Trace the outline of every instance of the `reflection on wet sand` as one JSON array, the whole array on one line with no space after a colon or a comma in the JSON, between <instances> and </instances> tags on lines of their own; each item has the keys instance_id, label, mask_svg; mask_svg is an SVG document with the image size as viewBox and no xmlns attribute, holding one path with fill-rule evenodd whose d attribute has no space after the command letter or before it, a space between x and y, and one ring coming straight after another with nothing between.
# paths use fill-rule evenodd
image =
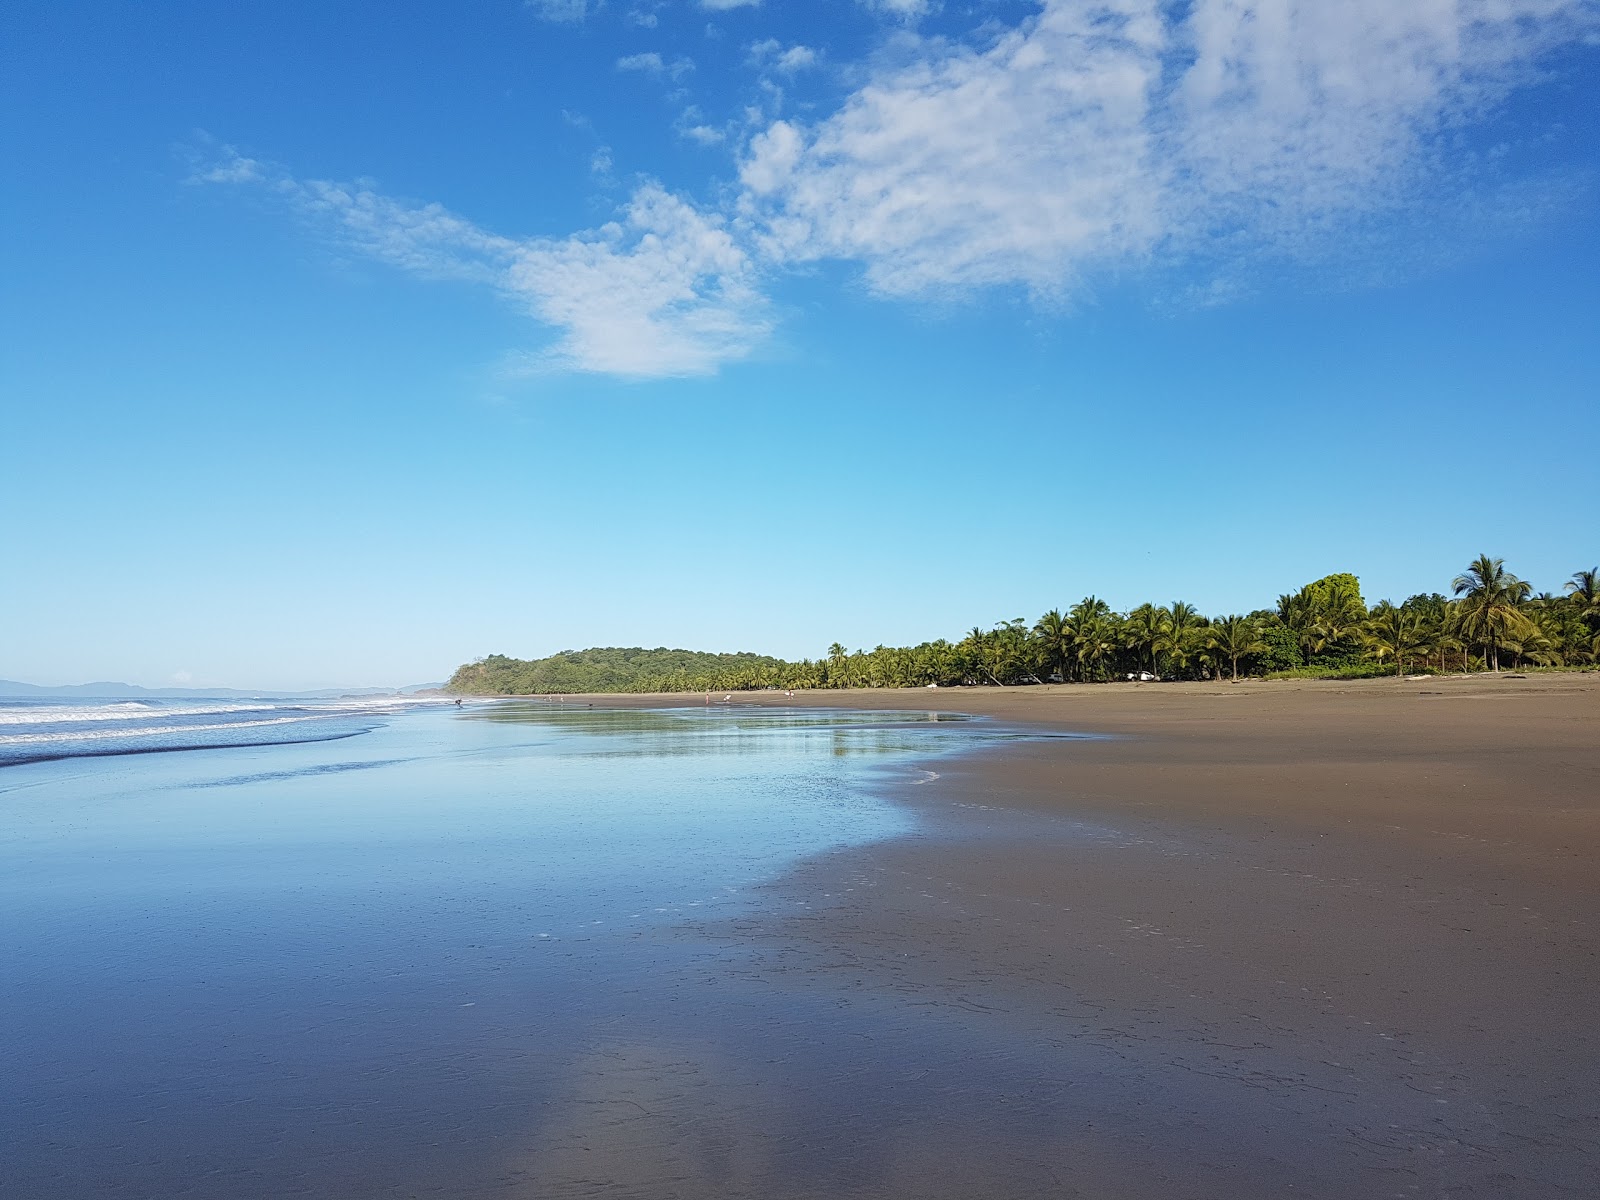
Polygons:
<instances>
[{"instance_id":1,"label":"reflection on wet sand","mask_svg":"<svg viewBox=\"0 0 1600 1200\"><path fill-rule=\"evenodd\" d=\"M1180 692L1097 700L1083 722L1124 740L1026 735L990 722L834 711L607 711L528 705L412 721L345 744L136 761L117 771L20 768L0 840L0 955L19 968L0 983L11 1070L0 1077L6 1197L387 1197L1065 1197L1181 1200L1581 1194L1596 1174L1595 891L1585 855L1595 835L1593 703L1554 692L1514 710L1265 692L1261 714L1243 690L1189 707Z\"/></svg>"}]
</instances>

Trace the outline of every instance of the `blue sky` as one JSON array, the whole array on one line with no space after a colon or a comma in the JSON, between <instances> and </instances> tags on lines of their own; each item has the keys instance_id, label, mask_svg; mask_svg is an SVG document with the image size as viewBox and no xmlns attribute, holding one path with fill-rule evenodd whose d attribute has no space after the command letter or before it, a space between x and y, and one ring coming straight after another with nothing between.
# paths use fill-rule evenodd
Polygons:
<instances>
[{"instance_id":1,"label":"blue sky","mask_svg":"<svg viewBox=\"0 0 1600 1200\"><path fill-rule=\"evenodd\" d=\"M1600 427L1600 8L1588 0L1113 3L479 1L454 5L54 3L9 5L0 30L0 114L9 161L1 197L0 678L285 687L424 682L489 651L528 656L601 643L803 654L944 636L1099 594L1118 607L1183 598L1212 613L1250 609L1333 569L1358 572L1369 598L1438 589L1482 550L1546 590L1600 559L1588 497Z\"/></svg>"}]
</instances>

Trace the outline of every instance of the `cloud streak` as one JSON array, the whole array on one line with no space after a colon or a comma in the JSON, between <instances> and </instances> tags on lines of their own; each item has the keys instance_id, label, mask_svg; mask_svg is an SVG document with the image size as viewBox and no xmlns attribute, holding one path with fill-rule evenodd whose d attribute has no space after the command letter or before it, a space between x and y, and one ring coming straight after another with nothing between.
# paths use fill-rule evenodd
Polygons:
<instances>
[{"instance_id":1,"label":"cloud streak","mask_svg":"<svg viewBox=\"0 0 1600 1200\"><path fill-rule=\"evenodd\" d=\"M645 182L611 223L561 239L509 239L434 205L400 203L365 185L300 180L229 151L195 171L196 182L272 188L346 244L418 275L493 285L556 333L543 366L637 378L705 374L751 353L773 328L763 289L786 269L828 258L858 265L873 291L895 297L946 297L994 287L1019 287L1040 298L1073 294L1102 274L1265 259L1310 260L1388 217L1394 225L1451 207L1449 135L1478 118L1535 74L1543 54L1600 31L1596 0L1199 0L1180 10L1162 0L1041 0L1031 18L975 44L899 32L892 61L866 69L859 85L832 112L813 120L767 119L733 143L739 181L708 208ZM747 47L750 62L792 71L816 63L813 49L766 40ZM619 60L616 68L661 75L689 69L650 52ZM725 134L688 109L678 132L708 146ZM540 10L581 15L585 4L549 2Z\"/></svg>"},{"instance_id":2,"label":"cloud streak","mask_svg":"<svg viewBox=\"0 0 1600 1200\"><path fill-rule=\"evenodd\" d=\"M705 212L651 182L640 186L616 221L564 238L511 238L488 232L437 204L410 204L383 195L369 185L300 179L222 146L220 154L190 175L193 182L263 185L343 245L424 278L490 285L557 334L553 344L532 359L540 370L587 372L634 379L705 375L749 354L772 331L768 306L759 288L756 266L718 214Z\"/></svg>"}]
</instances>

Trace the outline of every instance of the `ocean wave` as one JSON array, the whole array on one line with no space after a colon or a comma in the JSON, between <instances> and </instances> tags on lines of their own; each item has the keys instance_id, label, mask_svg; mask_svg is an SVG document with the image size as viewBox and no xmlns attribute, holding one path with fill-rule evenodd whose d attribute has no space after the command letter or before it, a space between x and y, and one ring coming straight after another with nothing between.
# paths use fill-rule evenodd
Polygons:
<instances>
[{"instance_id":1,"label":"ocean wave","mask_svg":"<svg viewBox=\"0 0 1600 1200\"><path fill-rule=\"evenodd\" d=\"M245 704L198 706L153 705L135 701L94 707L68 706L40 706L0 710L0 725L24 725L124 721L164 717L220 715L234 713L265 712L277 710L285 706L273 704Z\"/></svg>"},{"instance_id":2,"label":"ocean wave","mask_svg":"<svg viewBox=\"0 0 1600 1200\"><path fill-rule=\"evenodd\" d=\"M111 730L57 731L17 734L0 734L0 746L15 745L33 745L87 741L108 741L171 735L256 728L308 722L350 715L346 713L330 713L290 716L249 721L234 721L206 724L190 724L151 726Z\"/></svg>"}]
</instances>

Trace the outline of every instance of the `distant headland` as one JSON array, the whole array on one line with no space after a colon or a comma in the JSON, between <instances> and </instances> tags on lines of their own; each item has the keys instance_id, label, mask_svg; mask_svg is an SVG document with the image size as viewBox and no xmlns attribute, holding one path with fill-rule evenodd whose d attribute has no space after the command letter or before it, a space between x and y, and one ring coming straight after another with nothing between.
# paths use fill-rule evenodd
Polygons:
<instances>
[{"instance_id":1,"label":"distant headland","mask_svg":"<svg viewBox=\"0 0 1600 1200\"><path fill-rule=\"evenodd\" d=\"M1128 680L1236 680L1244 677L1349 679L1380 675L1564 668L1593 669L1600 660L1600 567L1574 572L1560 594L1540 593L1506 569L1503 559L1481 555L1451 582L1451 597L1435 591L1368 606L1354 574L1332 574L1278 597L1275 606L1247 613L1208 617L1182 600L1118 612L1092 594L1066 611L1050 610L1031 624L1020 618L969 631L959 639L851 652L836 642L821 658L792 661L751 653L710 653L668 648L592 648L527 661L496 654L456 668L444 690L463 695L532 695L782 689L1007 686Z\"/></svg>"}]
</instances>

